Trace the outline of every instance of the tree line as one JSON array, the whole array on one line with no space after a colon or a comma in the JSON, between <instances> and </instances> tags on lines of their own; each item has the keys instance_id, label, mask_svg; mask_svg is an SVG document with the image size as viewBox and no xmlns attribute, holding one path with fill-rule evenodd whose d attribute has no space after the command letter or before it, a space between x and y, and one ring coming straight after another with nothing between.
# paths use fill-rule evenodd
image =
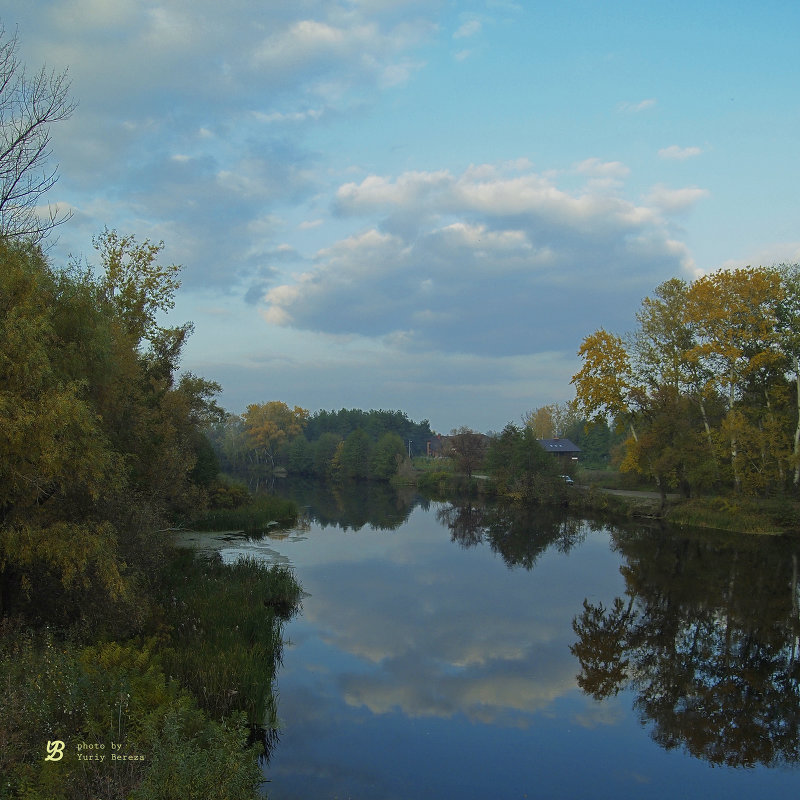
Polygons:
<instances>
[{"instance_id":1,"label":"tree line","mask_svg":"<svg viewBox=\"0 0 800 800\"><path fill-rule=\"evenodd\" d=\"M248 405L243 415L229 414L209 428L208 435L224 471L245 478L252 488L257 488L277 472L285 471L292 474L331 478L390 480L407 459L409 454L422 452L433 435L427 420L418 423L411 420L401 411L342 409L338 411L318 411L313 414L299 406L289 407L284 401L270 401L265 403Z\"/></svg>"},{"instance_id":2,"label":"tree line","mask_svg":"<svg viewBox=\"0 0 800 800\"><path fill-rule=\"evenodd\" d=\"M620 469L648 475L662 490L679 489L685 497L697 492L731 492L749 495L796 493L800 487L800 266L780 265L771 267L720 270L689 282L676 278L664 282L642 301L635 330L624 337L599 329L584 339L579 351L583 365L573 378L579 410L592 421L609 422L627 433Z\"/></svg>"}]
</instances>

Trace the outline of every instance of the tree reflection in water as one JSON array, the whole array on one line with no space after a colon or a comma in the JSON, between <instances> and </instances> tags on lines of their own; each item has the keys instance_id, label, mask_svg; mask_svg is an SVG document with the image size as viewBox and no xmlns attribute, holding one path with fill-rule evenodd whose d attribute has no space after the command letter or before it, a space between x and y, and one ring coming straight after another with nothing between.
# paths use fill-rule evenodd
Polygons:
<instances>
[{"instance_id":1,"label":"tree reflection in water","mask_svg":"<svg viewBox=\"0 0 800 800\"><path fill-rule=\"evenodd\" d=\"M587 529L592 527L584 520L566 517L563 513L538 507L522 508L507 504L485 505L468 502L449 504L436 511L437 521L450 530L452 540L465 548L473 547L485 542L498 554L509 567L523 567L528 570L533 569L541 555L552 547L563 553L567 553L585 539Z\"/></svg>"},{"instance_id":2,"label":"tree reflection in water","mask_svg":"<svg viewBox=\"0 0 800 800\"><path fill-rule=\"evenodd\" d=\"M571 625L578 639L569 647L581 667L576 682L585 693L601 702L629 689L635 694L634 707L656 742L667 750L679 748L708 763L733 767L777 766L800 762L800 596L798 592L800 540L787 537L766 537L679 531L649 527L598 525L538 506L524 510L506 504L485 505L472 499L438 506L436 518L463 549L486 544L510 567L532 570L549 549L569 554L594 529L610 532L613 546L622 556L625 594L607 605L587 600ZM365 523L382 530L395 530L417 505L429 505L412 490L398 493L385 485L286 484L298 505L312 507L317 524L358 531Z\"/></svg>"},{"instance_id":3,"label":"tree reflection in water","mask_svg":"<svg viewBox=\"0 0 800 800\"><path fill-rule=\"evenodd\" d=\"M579 686L600 701L628 687L637 694L634 703L643 724L653 724L652 738L665 749L683 747L694 756L716 765L743 766L791 764L800 760L800 620L798 613L798 543L797 539L680 533L652 530L616 530L612 538L625 559L626 598L616 598L610 608L584 600L584 610L572 622L578 641L570 648L580 663Z\"/></svg>"}]
</instances>

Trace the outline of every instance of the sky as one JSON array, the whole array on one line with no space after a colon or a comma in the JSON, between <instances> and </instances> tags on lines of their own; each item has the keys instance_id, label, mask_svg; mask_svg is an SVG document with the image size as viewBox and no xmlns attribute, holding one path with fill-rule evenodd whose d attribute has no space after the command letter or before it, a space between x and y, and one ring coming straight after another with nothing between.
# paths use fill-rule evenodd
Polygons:
<instances>
[{"instance_id":1,"label":"sky","mask_svg":"<svg viewBox=\"0 0 800 800\"><path fill-rule=\"evenodd\" d=\"M232 414L273 399L310 409L398 409L444 433L464 425L483 432L498 430L543 404L570 400L581 341L599 327L621 335L632 330L642 299L672 276L688 280L716 269L800 261L800 70L796 56L800 4L789 2L595 0L547 2L402 0L4 0L0 20L28 69L68 70L76 112L52 128L54 158L61 176L48 201L73 213L48 252L56 265L74 258L98 265L92 241L105 227L163 244L162 261L182 264L182 283L169 324L195 323L181 367L223 385L219 401Z\"/></svg>"}]
</instances>

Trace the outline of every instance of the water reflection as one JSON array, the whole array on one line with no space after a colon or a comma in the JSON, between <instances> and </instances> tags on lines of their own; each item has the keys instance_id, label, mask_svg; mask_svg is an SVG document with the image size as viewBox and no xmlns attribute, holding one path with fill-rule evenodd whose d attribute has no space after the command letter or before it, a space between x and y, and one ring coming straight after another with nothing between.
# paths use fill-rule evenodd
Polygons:
<instances>
[{"instance_id":1,"label":"water reflection","mask_svg":"<svg viewBox=\"0 0 800 800\"><path fill-rule=\"evenodd\" d=\"M276 481L275 492L294 501L303 512L305 524L313 522L323 528L336 527L345 530L359 531L367 525L377 530L396 530L405 523L413 509L420 505L427 508L428 502L418 495L413 487L407 486L396 488L386 482L369 482L347 481L332 483L311 479L293 478Z\"/></svg>"},{"instance_id":2,"label":"water reflection","mask_svg":"<svg viewBox=\"0 0 800 800\"><path fill-rule=\"evenodd\" d=\"M585 599L583 611L572 622L578 641L570 648L580 662L579 686L600 701L628 687L635 691L635 707L643 722L652 724L652 738L666 749L680 748L715 765L744 766L796 763L800 757L800 618L798 614L798 542L792 539L700 534L679 534L656 531L614 530L614 543L624 557L625 597L617 597L608 607Z\"/></svg>"},{"instance_id":3,"label":"water reflection","mask_svg":"<svg viewBox=\"0 0 800 800\"><path fill-rule=\"evenodd\" d=\"M470 798L522 796L640 798L646 781L648 797L772 796L792 790L797 773L790 770L710 769L710 765L763 767L796 762L798 755L798 547L791 540L693 535L639 527L601 526L537 509L520 514L507 507L470 502L428 505L417 497L376 486L328 488L313 484L293 487L295 500L308 507L308 528L299 535L269 538L251 548L292 564L307 594L301 615L286 628L291 642L279 680L282 741L269 769L270 797ZM413 769L398 769L398 752Z\"/></svg>"},{"instance_id":4,"label":"water reflection","mask_svg":"<svg viewBox=\"0 0 800 800\"><path fill-rule=\"evenodd\" d=\"M437 520L451 531L451 539L466 549L486 542L492 550L500 555L509 567L521 566L528 570L532 570L541 556L550 548L565 554L583 541L591 525L583 520L567 517L562 513L548 509L536 508L521 509L506 505L498 504L487 506L468 501L461 504L447 504L436 512Z\"/></svg>"}]
</instances>

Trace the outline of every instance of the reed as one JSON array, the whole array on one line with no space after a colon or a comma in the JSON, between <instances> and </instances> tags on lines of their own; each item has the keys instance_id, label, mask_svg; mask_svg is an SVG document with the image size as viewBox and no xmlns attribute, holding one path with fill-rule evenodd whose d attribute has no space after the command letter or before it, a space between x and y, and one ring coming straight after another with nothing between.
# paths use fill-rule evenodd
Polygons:
<instances>
[{"instance_id":1,"label":"reed","mask_svg":"<svg viewBox=\"0 0 800 800\"><path fill-rule=\"evenodd\" d=\"M192 528L199 531L241 531L251 536L261 536L273 528L289 527L295 523L298 515L298 508L292 501L272 495L259 495L251 502L237 508L219 508L210 511L192 523Z\"/></svg>"},{"instance_id":2,"label":"reed","mask_svg":"<svg viewBox=\"0 0 800 800\"><path fill-rule=\"evenodd\" d=\"M207 561L182 552L171 567L168 585L171 595L167 604L171 618L170 642L161 654L165 672L175 677L194 694L202 708L214 718L222 719L237 711L246 713L250 725L276 726L274 678L281 661L283 622L299 608L300 588L288 567L265 564L250 558L225 566L218 557Z\"/></svg>"}]
</instances>

